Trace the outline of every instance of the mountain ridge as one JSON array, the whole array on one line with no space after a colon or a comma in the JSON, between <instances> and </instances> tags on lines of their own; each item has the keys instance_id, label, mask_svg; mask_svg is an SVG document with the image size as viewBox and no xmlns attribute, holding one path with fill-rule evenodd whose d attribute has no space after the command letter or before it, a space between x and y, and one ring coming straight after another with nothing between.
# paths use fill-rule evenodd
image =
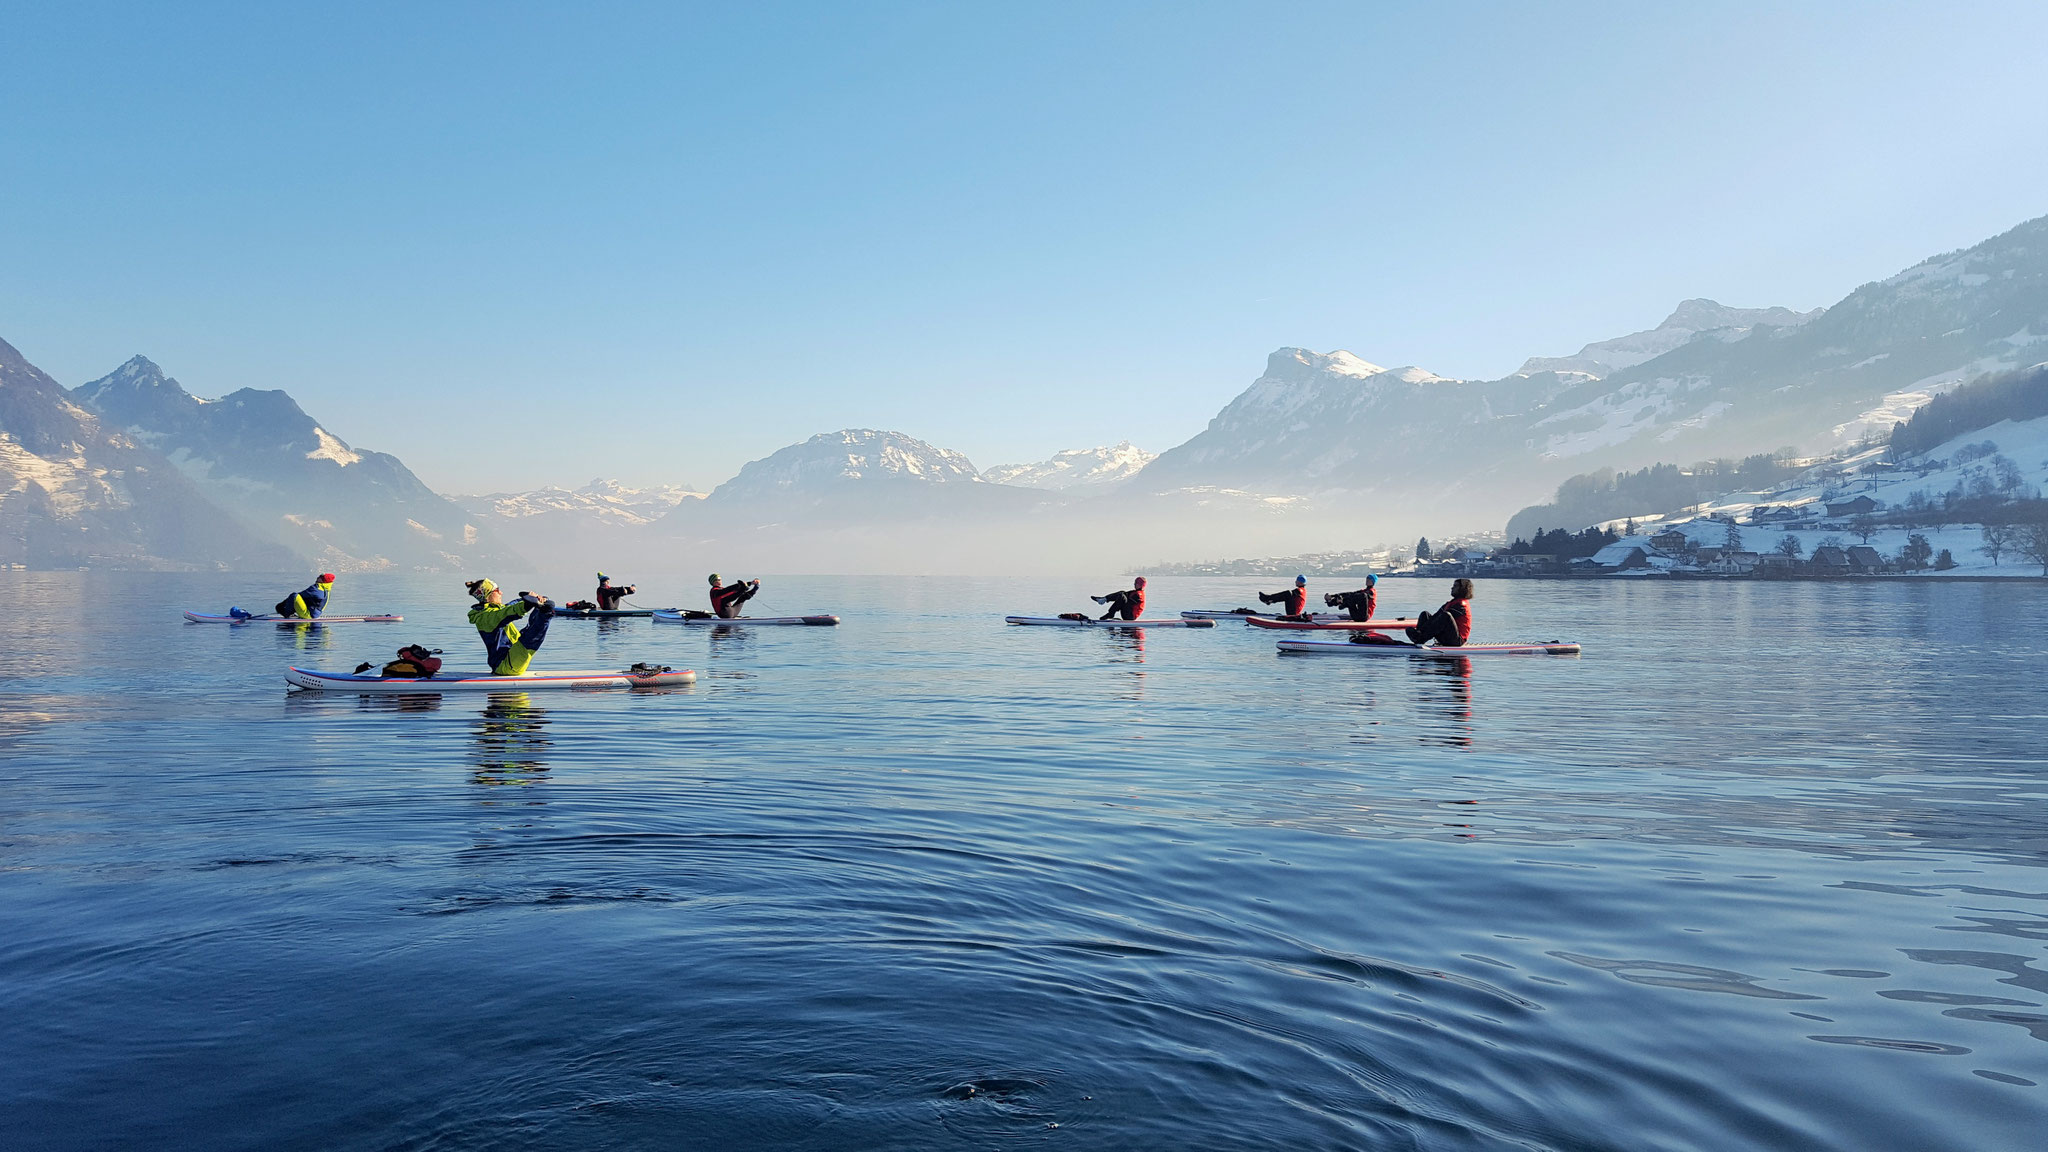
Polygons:
<instances>
[{"instance_id":1,"label":"mountain ridge","mask_svg":"<svg viewBox=\"0 0 2048 1152\"><path fill-rule=\"evenodd\" d=\"M97 415L72 401L65 389L5 341L0 339L0 563L43 569L88 566L169 570L218 570L282 571L302 567L303 559L218 507L161 454L118 431L109 430Z\"/></svg>"},{"instance_id":2,"label":"mountain ridge","mask_svg":"<svg viewBox=\"0 0 2048 1152\"><path fill-rule=\"evenodd\" d=\"M456 505L430 490L394 455L352 448L308 415L286 391L245 388L213 401L195 397L148 358L137 355L107 375L73 389L69 396L163 455L217 503L233 511L262 532L321 566L345 571L402 568L460 568L483 564L502 565L514 558Z\"/></svg>"}]
</instances>

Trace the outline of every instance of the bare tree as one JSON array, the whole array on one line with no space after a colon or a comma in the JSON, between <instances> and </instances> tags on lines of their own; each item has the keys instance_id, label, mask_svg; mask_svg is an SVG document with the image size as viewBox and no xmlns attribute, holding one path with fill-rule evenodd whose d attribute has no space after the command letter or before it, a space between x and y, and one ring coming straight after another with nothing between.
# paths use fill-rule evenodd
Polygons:
<instances>
[{"instance_id":1,"label":"bare tree","mask_svg":"<svg viewBox=\"0 0 2048 1152\"><path fill-rule=\"evenodd\" d=\"M2013 549L2024 558L2042 565L2044 577L2048 577L2048 523L2033 523L2016 527L2012 543Z\"/></svg>"},{"instance_id":2,"label":"bare tree","mask_svg":"<svg viewBox=\"0 0 2048 1152\"><path fill-rule=\"evenodd\" d=\"M1868 513L1859 513L1851 519L1849 527L1852 534L1856 535L1862 543L1867 544L1878 530L1877 521Z\"/></svg>"},{"instance_id":3,"label":"bare tree","mask_svg":"<svg viewBox=\"0 0 2048 1152\"><path fill-rule=\"evenodd\" d=\"M1774 550L1779 554L1791 558L1797 558L1803 553L1803 545L1798 537L1790 533L1786 533L1775 546Z\"/></svg>"},{"instance_id":4,"label":"bare tree","mask_svg":"<svg viewBox=\"0 0 2048 1152\"><path fill-rule=\"evenodd\" d=\"M1990 558L1994 566L1998 566L2002 554L2011 548L2014 540L2014 526L1998 524L1984 524L1981 531L1984 543L1976 550Z\"/></svg>"}]
</instances>

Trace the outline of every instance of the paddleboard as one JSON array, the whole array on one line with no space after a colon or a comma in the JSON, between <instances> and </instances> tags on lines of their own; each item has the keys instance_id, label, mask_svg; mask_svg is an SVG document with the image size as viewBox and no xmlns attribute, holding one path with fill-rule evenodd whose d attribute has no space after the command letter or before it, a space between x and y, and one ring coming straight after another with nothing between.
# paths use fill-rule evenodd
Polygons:
<instances>
[{"instance_id":1,"label":"paddleboard","mask_svg":"<svg viewBox=\"0 0 2048 1152\"><path fill-rule=\"evenodd\" d=\"M1535 643L1468 645L1457 647L1438 647L1403 644L1375 644L1333 641L1282 640L1276 645L1281 653L1370 657L1383 656L1457 657L1489 655L1580 655L1581 645L1572 642L1554 641Z\"/></svg>"},{"instance_id":2,"label":"paddleboard","mask_svg":"<svg viewBox=\"0 0 2048 1152\"><path fill-rule=\"evenodd\" d=\"M1260 628L1287 630L1378 631L1395 631L1415 626L1416 621L1412 619L1376 619L1359 622L1346 619L1339 619L1327 622L1286 621L1261 617L1246 618L1246 624Z\"/></svg>"},{"instance_id":3,"label":"paddleboard","mask_svg":"<svg viewBox=\"0 0 2048 1152\"><path fill-rule=\"evenodd\" d=\"M291 667L285 673L286 681L295 688L377 694L428 694L471 691L494 692L518 692L546 689L652 688L692 684L697 676L693 670L674 670L641 675L615 670L579 670L504 676L475 672L444 673L430 678L404 678L314 671Z\"/></svg>"},{"instance_id":4,"label":"paddleboard","mask_svg":"<svg viewBox=\"0 0 2048 1152\"><path fill-rule=\"evenodd\" d=\"M1232 620L1277 619L1279 614L1236 610L1191 610L1181 612L1180 616L1186 619L1203 619L1215 621ZM1332 613L1314 613L1311 618L1318 622L1334 622L1348 620L1348 614Z\"/></svg>"},{"instance_id":5,"label":"paddleboard","mask_svg":"<svg viewBox=\"0 0 2048 1152\"><path fill-rule=\"evenodd\" d=\"M1128 628L1203 628L1215 626L1215 621L1204 619L1173 618L1128 620L1103 620L1099 619L1075 620L1053 617L1007 616L1006 623L1015 625L1063 627Z\"/></svg>"},{"instance_id":6,"label":"paddleboard","mask_svg":"<svg viewBox=\"0 0 2048 1152\"><path fill-rule=\"evenodd\" d=\"M279 616L274 614L260 614L242 618L226 615L212 615L187 611L182 614L191 623L273 623L281 626L357 622L399 622L403 620L402 616L393 614L375 615L327 615L312 619Z\"/></svg>"},{"instance_id":7,"label":"paddleboard","mask_svg":"<svg viewBox=\"0 0 2048 1152\"><path fill-rule=\"evenodd\" d=\"M671 624L741 626L836 626L841 622L837 616L825 614L798 616L758 618L754 617L720 618L709 616L684 615L680 610L654 610L652 615L656 623Z\"/></svg>"},{"instance_id":8,"label":"paddleboard","mask_svg":"<svg viewBox=\"0 0 2048 1152\"><path fill-rule=\"evenodd\" d=\"M650 609L573 609L557 607L555 614L556 618L583 619L595 619L641 617L651 617L656 610Z\"/></svg>"}]
</instances>

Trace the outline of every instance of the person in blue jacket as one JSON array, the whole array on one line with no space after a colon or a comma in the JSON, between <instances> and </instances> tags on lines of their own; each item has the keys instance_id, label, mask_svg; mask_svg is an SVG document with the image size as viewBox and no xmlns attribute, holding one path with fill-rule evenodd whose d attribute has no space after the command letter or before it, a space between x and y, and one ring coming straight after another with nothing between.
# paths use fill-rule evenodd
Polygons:
<instances>
[{"instance_id":1,"label":"person in blue jacket","mask_svg":"<svg viewBox=\"0 0 2048 1152\"><path fill-rule=\"evenodd\" d=\"M278 615L298 619L316 619L323 613L336 578L333 573L321 573L312 585L281 600L274 608Z\"/></svg>"},{"instance_id":2,"label":"person in blue jacket","mask_svg":"<svg viewBox=\"0 0 2048 1152\"><path fill-rule=\"evenodd\" d=\"M468 614L469 622L477 629L486 649L487 660L494 675L523 676L544 641L555 607L551 600L522 591L510 605L504 602L501 591L495 583L486 578L467 583L467 589L477 602ZM527 616L524 628L518 621Z\"/></svg>"}]
</instances>

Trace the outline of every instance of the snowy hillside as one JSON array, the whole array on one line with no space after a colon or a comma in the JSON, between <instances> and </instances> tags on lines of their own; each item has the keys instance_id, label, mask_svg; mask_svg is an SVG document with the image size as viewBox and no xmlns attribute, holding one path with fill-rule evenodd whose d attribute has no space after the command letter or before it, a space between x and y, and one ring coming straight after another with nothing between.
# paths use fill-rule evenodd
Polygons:
<instances>
[{"instance_id":1,"label":"snowy hillside","mask_svg":"<svg viewBox=\"0 0 2048 1152\"><path fill-rule=\"evenodd\" d=\"M1959 566L1948 572L1925 575L2041 576L2042 568L2006 551L1995 563L1985 552L1982 526L1948 510L1999 501L2039 499L2048 483L2048 417L2020 422L2007 421L1960 435L1919 456L1888 465L1883 450L1875 448L1810 470L1807 474L1768 491L1725 497L1681 518L1637 517L1634 524L1642 537L1673 529L1701 545L1722 546L1732 522L1745 549L1772 552L1788 536L1798 541L1801 557L1826 544L1864 544L1863 531L1871 531L1867 543L1885 557L1895 556L1914 532L1925 536L1934 550L1948 549ZM1874 504L1863 521L1854 509L1863 498ZM1625 522L1617 519L1606 526L1619 529ZM1895 518L1911 523L1882 523Z\"/></svg>"},{"instance_id":2,"label":"snowy hillside","mask_svg":"<svg viewBox=\"0 0 2048 1152\"><path fill-rule=\"evenodd\" d=\"M1051 490L1065 490L1120 482L1134 476L1155 458L1156 454L1144 452L1125 440L1114 446L1061 451L1048 460L1034 464L1000 465L984 469L981 474L983 480L992 483Z\"/></svg>"}]
</instances>

